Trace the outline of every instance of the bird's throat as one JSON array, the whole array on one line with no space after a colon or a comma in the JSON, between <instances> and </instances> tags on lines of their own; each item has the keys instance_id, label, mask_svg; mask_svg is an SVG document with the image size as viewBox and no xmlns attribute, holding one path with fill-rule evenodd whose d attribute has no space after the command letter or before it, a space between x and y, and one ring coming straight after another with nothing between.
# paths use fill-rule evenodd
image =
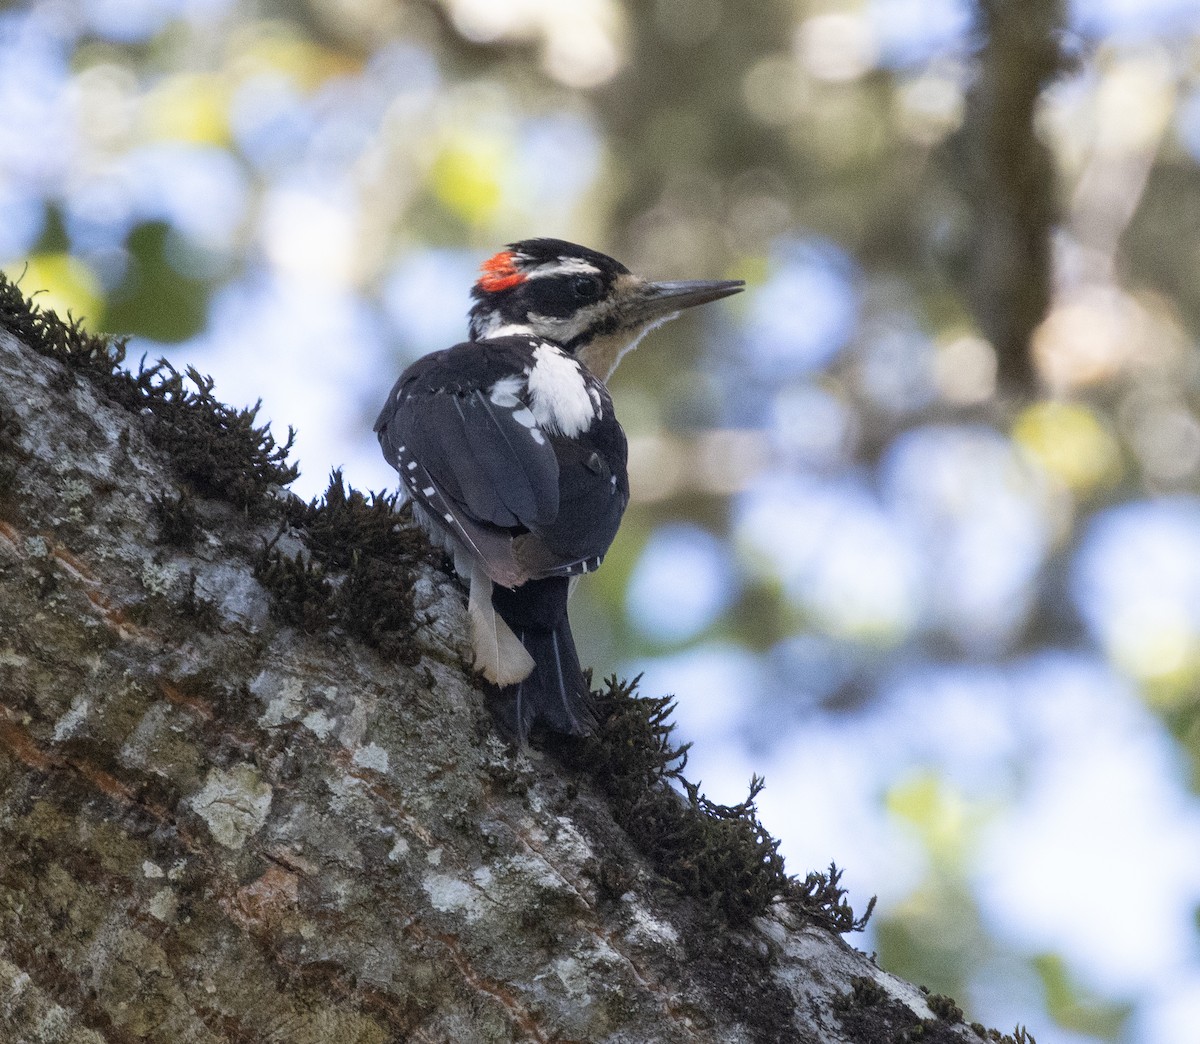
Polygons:
<instances>
[{"instance_id":1,"label":"bird's throat","mask_svg":"<svg viewBox=\"0 0 1200 1044\"><path fill-rule=\"evenodd\" d=\"M676 313L671 313L633 329L620 329L611 333L598 335L575 351L575 357L581 362L596 376L606 383L624 355L635 347L648 332L665 322L675 317Z\"/></svg>"}]
</instances>

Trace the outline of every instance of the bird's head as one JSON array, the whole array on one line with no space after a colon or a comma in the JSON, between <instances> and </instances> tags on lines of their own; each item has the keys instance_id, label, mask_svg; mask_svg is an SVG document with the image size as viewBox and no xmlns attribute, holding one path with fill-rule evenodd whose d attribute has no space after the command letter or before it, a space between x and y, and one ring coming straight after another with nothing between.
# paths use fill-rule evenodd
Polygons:
<instances>
[{"instance_id":1,"label":"bird's head","mask_svg":"<svg viewBox=\"0 0 1200 1044\"><path fill-rule=\"evenodd\" d=\"M470 312L470 333L473 340L524 333L554 342L585 364L600 379L607 380L622 356L650 329L676 316L683 309L731 295L744 287L741 280L650 282L631 273L624 265L604 254L561 240L543 238L516 242L486 261L471 294L475 302Z\"/></svg>"}]
</instances>

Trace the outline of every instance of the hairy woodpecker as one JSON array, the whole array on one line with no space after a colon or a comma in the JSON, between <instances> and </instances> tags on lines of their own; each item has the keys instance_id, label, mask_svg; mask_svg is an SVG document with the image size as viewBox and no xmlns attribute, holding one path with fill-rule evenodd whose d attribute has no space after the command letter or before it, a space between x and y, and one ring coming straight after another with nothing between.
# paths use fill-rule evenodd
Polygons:
<instances>
[{"instance_id":1,"label":"hairy woodpecker","mask_svg":"<svg viewBox=\"0 0 1200 1044\"><path fill-rule=\"evenodd\" d=\"M425 356L403 371L374 425L385 457L400 474L419 524L454 557L456 570L469 581L469 617L476 670L503 691L502 718L522 742L537 720L562 733L587 734L594 721L567 615L568 590L574 578L598 567L615 535L629 497L626 440L605 384L622 356L648 331L686 308L739 292L742 281L648 282L605 254L553 238L517 242L485 262L473 289L468 341Z\"/></svg>"}]
</instances>

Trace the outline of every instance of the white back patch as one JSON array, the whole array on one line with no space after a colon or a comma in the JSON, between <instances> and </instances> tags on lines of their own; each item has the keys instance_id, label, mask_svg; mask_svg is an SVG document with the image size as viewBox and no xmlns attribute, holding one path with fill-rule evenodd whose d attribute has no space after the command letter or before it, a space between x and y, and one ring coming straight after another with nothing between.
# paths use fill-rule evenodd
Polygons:
<instances>
[{"instance_id":1,"label":"white back patch","mask_svg":"<svg viewBox=\"0 0 1200 1044\"><path fill-rule=\"evenodd\" d=\"M543 343L536 347L533 354L534 364L528 376L531 409L540 427L571 437L587 430L599 414L588 389L584 373L579 363L551 344Z\"/></svg>"}]
</instances>

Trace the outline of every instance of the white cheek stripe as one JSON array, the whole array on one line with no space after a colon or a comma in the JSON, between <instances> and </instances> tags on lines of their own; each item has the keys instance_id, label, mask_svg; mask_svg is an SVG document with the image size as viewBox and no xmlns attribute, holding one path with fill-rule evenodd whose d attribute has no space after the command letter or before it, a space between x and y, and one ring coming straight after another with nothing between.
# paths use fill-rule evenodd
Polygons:
<instances>
[{"instance_id":1,"label":"white cheek stripe","mask_svg":"<svg viewBox=\"0 0 1200 1044\"><path fill-rule=\"evenodd\" d=\"M534 364L528 378L531 409L539 427L557 432L567 437L573 437L588 429L598 415L580 364L552 345L540 344L534 351Z\"/></svg>"}]
</instances>

